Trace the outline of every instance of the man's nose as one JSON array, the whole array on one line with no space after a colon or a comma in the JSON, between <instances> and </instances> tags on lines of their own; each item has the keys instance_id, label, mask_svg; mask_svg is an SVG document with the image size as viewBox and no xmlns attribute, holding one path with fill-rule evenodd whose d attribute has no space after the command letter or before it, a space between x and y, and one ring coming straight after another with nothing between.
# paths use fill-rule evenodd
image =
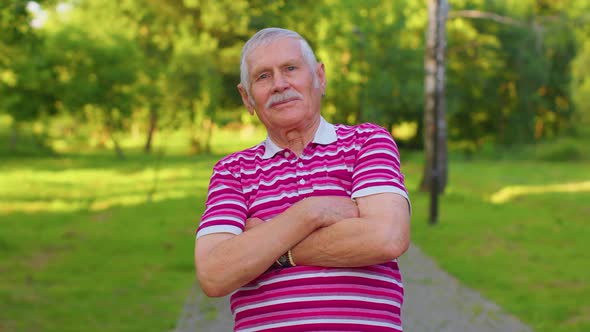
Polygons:
<instances>
[{"instance_id":1,"label":"man's nose","mask_svg":"<svg viewBox=\"0 0 590 332\"><path fill-rule=\"evenodd\" d=\"M281 92L285 90L289 87L289 84L286 78L282 73L278 72L274 74L273 87L273 91L276 92Z\"/></svg>"}]
</instances>

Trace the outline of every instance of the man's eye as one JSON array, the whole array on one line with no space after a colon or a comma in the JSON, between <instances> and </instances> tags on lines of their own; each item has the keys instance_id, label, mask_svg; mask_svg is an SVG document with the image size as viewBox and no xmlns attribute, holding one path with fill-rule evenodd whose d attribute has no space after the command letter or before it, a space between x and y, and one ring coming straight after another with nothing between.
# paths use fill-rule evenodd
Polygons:
<instances>
[{"instance_id":1,"label":"man's eye","mask_svg":"<svg viewBox=\"0 0 590 332\"><path fill-rule=\"evenodd\" d=\"M258 80L264 79L268 78L268 74L264 73L265 74L262 74L258 76Z\"/></svg>"},{"instance_id":2,"label":"man's eye","mask_svg":"<svg viewBox=\"0 0 590 332\"><path fill-rule=\"evenodd\" d=\"M288 66L287 69L288 71L292 71L296 69L296 67L294 66Z\"/></svg>"}]
</instances>

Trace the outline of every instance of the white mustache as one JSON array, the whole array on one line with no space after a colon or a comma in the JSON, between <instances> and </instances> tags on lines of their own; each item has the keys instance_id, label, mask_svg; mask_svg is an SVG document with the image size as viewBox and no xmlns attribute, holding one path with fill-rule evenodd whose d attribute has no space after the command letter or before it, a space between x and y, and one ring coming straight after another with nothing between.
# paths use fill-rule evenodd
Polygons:
<instances>
[{"instance_id":1,"label":"white mustache","mask_svg":"<svg viewBox=\"0 0 590 332\"><path fill-rule=\"evenodd\" d=\"M301 94L294 90L287 90L285 91L286 92L273 94L267 101L265 105L265 108L270 108L271 106L272 105L276 103L280 103L287 100L295 98L300 100L304 98Z\"/></svg>"}]
</instances>

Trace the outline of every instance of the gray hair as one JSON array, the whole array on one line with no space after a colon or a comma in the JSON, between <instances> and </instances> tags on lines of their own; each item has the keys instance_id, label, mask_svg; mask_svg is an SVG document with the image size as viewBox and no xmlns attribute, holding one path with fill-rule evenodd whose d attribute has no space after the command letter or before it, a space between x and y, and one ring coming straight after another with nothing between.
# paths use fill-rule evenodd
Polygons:
<instances>
[{"instance_id":1,"label":"gray hair","mask_svg":"<svg viewBox=\"0 0 590 332\"><path fill-rule=\"evenodd\" d=\"M246 42L242 49L240 64L240 75L241 83L248 95L250 102L254 105L250 92L250 79L246 59L249 54L259 47L268 45L278 40L285 38L293 38L299 40L302 54L304 61L308 64L313 75L314 86L319 88L319 80L315 68L318 62L317 61L313 51L307 42L302 36L295 32L290 30L279 28L266 28L259 31Z\"/></svg>"}]
</instances>

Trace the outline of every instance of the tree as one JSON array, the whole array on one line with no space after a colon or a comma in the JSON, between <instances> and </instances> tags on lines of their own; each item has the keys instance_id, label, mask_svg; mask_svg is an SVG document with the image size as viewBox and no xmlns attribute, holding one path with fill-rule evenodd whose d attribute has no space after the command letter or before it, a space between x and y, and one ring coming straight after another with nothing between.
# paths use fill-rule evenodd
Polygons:
<instances>
[{"instance_id":1,"label":"tree","mask_svg":"<svg viewBox=\"0 0 590 332\"><path fill-rule=\"evenodd\" d=\"M183 0L128 0L116 2L85 0L70 2L70 11L52 15L43 28L31 29L31 14L26 11L26 1L11 0L0 5L2 34L0 40L0 107L20 122L26 122L57 110L86 117L91 114L104 125L110 120L112 132L132 129L145 135L144 150L151 151L156 133L188 123L195 152L208 150L212 132L216 127L239 121L244 112L236 86L239 81L239 58L242 45L249 36L262 27L279 26L296 30L308 39L320 61L325 62L328 81L323 113L329 120L342 123L375 122L390 130L401 123L417 124L417 135L409 141L396 139L402 148L425 148L431 154L430 139L423 141L433 127L423 113L435 103L425 99L425 90L432 91L432 80L424 78L425 66L430 66L424 37L428 20L426 3L407 0L359 1L307 0L297 2L262 0L231 0L209 1ZM446 57L446 100L437 101L446 107L447 126L442 128L451 149L474 151L487 144L513 144L554 137L572 125L576 110L569 95L575 98L578 110L584 110L584 47L587 30L581 23L588 8L583 0L573 0L567 5L557 2L527 0L517 1L487 1L456 0L447 25L448 47ZM114 68L123 72L120 80L113 76L119 100L110 106L91 96L85 104L74 96L87 96L95 79L109 76L100 58L118 59L118 50L129 50L129 68ZM574 65L577 71L570 71L570 60L577 55ZM50 13L52 3L44 1L44 9ZM77 50L60 54L61 41L65 50ZM83 42L84 36L99 46ZM85 82L78 73L88 75ZM74 27L68 36L66 27ZM426 176L422 184L430 183ZM78 85L67 82L78 80Z\"/></svg>"},{"instance_id":2,"label":"tree","mask_svg":"<svg viewBox=\"0 0 590 332\"><path fill-rule=\"evenodd\" d=\"M325 64L328 83L327 95L324 101L324 115L335 122L352 123L370 121L389 129L395 124L403 122L421 122L423 99L423 63L415 60L423 55L423 37L424 28L421 22L426 22L426 11L423 3L412 1L371 1L362 2L354 1L341 1L331 3L320 11L315 26L317 31L312 34L318 56ZM422 143L417 139L409 143L398 141L398 143L418 146Z\"/></svg>"},{"instance_id":3,"label":"tree","mask_svg":"<svg viewBox=\"0 0 590 332\"><path fill-rule=\"evenodd\" d=\"M43 39L33 28L31 24L32 16L27 7L28 1L13 0L0 3L0 112L5 112L13 118L12 132L10 136L9 149L15 150L18 140L18 130L21 123L37 118L43 114L53 114L55 110L54 105L54 98L51 91L51 75L45 58L41 50L43 46ZM39 144L44 143L38 138Z\"/></svg>"},{"instance_id":4,"label":"tree","mask_svg":"<svg viewBox=\"0 0 590 332\"><path fill-rule=\"evenodd\" d=\"M130 1L144 13L140 18L143 33L142 42L146 61L154 66L160 65L157 78L147 72L148 82L157 81L157 93L144 94L144 105L150 109L150 123L145 148L146 152L150 150L153 133L163 115L173 122L176 118L187 120L190 126L192 152L210 151L211 135L221 107L235 108L240 99L235 89L239 76L236 69L239 65L240 37L246 35L248 18L245 14L248 4L245 0L233 1L184 1L166 0L164 1L149 1L146 7L143 1ZM146 85L144 89L154 88L154 85ZM136 11L128 11L136 15Z\"/></svg>"},{"instance_id":5,"label":"tree","mask_svg":"<svg viewBox=\"0 0 590 332\"><path fill-rule=\"evenodd\" d=\"M75 23L69 24L65 23L57 26L56 30L51 33L48 39L45 52L56 75L55 94L59 101L60 110L76 115L81 119L85 117L98 120L102 125L112 141L118 156L123 158L123 152L116 136L117 132L124 129L124 125L132 111L136 97L132 88L137 80L138 66L141 62L140 53L136 44L124 35L105 30L93 31Z\"/></svg>"},{"instance_id":6,"label":"tree","mask_svg":"<svg viewBox=\"0 0 590 332\"><path fill-rule=\"evenodd\" d=\"M445 63L446 41L446 23L448 7L446 0L428 0L428 7L429 18L426 39L425 66L425 86L424 135L425 159L422 181L420 187L422 191L433 191L433 201L436 201L436 195L443 192L447 183L448 171L447 140L445 101ZM436 213L430 217L436 219Z\"/></svg>"},{"instance_id":7,"label":"tree","mask_svg":"<svg viewBox=\"0 0 590 332\"><path fill-rule=\"evenodd\" d=\"M506 146L522 143L529 143L556 136L571 122L573 112L567 87L569 83L568 65L574 53L572 30L563 26L567 20L564 9L570 7L558 2L543 2L525 0L517 2L500 1L486 3L477 9L450 11L448 65L449 117L450 139L456 146L460 145L465 152L472 152L485 144Z\"/></svg>"},{"instance_id":8,"label":"tree","mask_svg":"<svg viewBox=\"0 0 590 332\"><path fill-rule=\"evenodd\" d=\"M578 51L571 64L571 73L572 77L570 86L572 93L572 99L576 106L578 113L576 117L579 127L588 132L588 127L590 127L590 15L587 14L590 12L590 4L586 1L574 1L571 5L567 7L567 21L574 33L574 37L577 41Z\"/></svg>"}]
</instances>

